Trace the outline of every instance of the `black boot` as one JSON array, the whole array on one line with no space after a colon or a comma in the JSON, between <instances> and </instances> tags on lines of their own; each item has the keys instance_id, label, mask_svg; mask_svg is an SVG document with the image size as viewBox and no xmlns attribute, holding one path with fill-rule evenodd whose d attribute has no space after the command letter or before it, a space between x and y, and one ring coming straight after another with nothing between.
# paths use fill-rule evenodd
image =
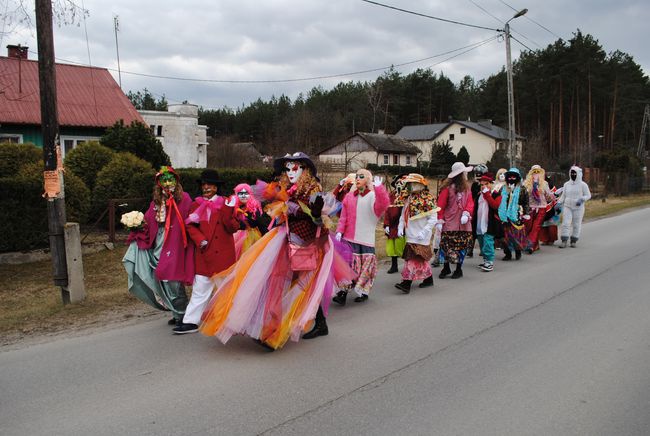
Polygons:
<instances>
[{"instance_id":1,"label":"black boot","mask_svg":"<svg viewBox=\"0 0 650 436\"><path fill-rule=\"evenodd\" d=\"M319 336L323 336L328 335L328 327L326 323L326 319L324 315L321 307L319 306L316 316L314 326L311 331L307 332L301 337L304 339L310 339L315 338Z\"/></svg>"},{"instance_id":2,"label":"black boot","mask_svg":"<svg viewBox=\"0 0 650 436\"><path fill-rule=\"evenodd\" d=\"M567 246L568 238L566 237L561 237L561 245L560 243L559 248L566 248Z\"/></svg>"},{"instance_id":3,"label":"black boot","mask_svg":"<svg viewBox=\"0 0 650 436\"><path fill-rule=\"evenodd\" d=\"M505 256L501 259L504 261L510 261L512 258L512 253L510 249L509 248L505 248L503 249Z\"/></svg>"},{"instance_id":4,"label":"black boot","mask_svg":"<svg viewBox=\"0 0 650 436\"><path fill-rule=\"evenodd\" d=\"M456 268L454 272L451 277L453 279L457 279L462 277L463 275L462 268L461 264L457 264Z\"/></svg>"},{"instance_id":5,"label":"black boot","mask_svg":"<svg viewBox=\"0 0 650 436\"><path fill-rule=\"evenodd\" d=\"M386 272L389 274L397 273L398 271L398 259L396 256L392 256L391 259L391 268Z\"/></svg>"},{"instance_id":6,"label":"black boot","mask_svg":"<svg viewBox=\"0 0 650 436\"><path fill-rule=\"evenodd\" d=\"M570 247L575 248L577 243L578 239L577 237L571 237L570 240Z\"/></svg>"},{"instance_id":7,"label":"black boot","mask_svg":"<svg viewBox=\"0 0 650 436\"><path fill-rule=\"evenodd\" d=\"M520 260L522 255L522 254L521 250L515 250L515 258L516 260Z\"/></svg>"},{"instance_id":8,"label":"black boot","mask_svg":"<svg viewBox=\"0 0 650 436\"><path fill-rule=\"evenodd\" d=\"M407 294L411 292L410 291L412 281L410 280L403 280L403 281L395 285L395 287L401 290L402 292Z\"/></svg>"},{"instance_id":9,"label":"black boot","mask_svg":"<svg viewBox=\"0 0 650 436\"><path fill-rule=\"evenodd\" d=\"M433 279L432 275L423 280L419 285L418 287L421 288L431 287L434 286Z\"/></svg>"},{"instance_id":10,"label":"black boot","mask_svg":"<svg viewBox=\"0 0 650 436\"><path fill-rule=\"evenodd\" d=\"M346 304L346 300L348 292L347 290L340 290L333 299L333 301L343 306Z\"/></svg>"},{"instance_id":11,"label":"black boot","mask_svg":"<svg viewBox=\"0 0 650 436\"><path fill-rule=\"evenodd\" d=\"M443 279L450 274L451 274L451 271L450 266L448 262L445 262L443 268L440 273L439 276L440 279Z\"/></svg>"}]
</instances>

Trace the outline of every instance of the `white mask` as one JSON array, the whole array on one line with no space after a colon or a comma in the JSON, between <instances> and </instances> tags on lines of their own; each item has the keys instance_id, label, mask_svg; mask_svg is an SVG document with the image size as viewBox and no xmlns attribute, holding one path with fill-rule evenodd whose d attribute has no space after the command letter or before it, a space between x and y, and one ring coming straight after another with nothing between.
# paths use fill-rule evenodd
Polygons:
<instances>
[{"instance_id":1,"label":"white mask","mask_svg":"<svg viewBox=\"0 0 650 436\"><path fill-rule=\"evenodd\" d=\"M303 169L300 162L296 161L286 161L285 166L287 175L291 184L295 184L303 173Z\"/></svg>"}]
</instances>

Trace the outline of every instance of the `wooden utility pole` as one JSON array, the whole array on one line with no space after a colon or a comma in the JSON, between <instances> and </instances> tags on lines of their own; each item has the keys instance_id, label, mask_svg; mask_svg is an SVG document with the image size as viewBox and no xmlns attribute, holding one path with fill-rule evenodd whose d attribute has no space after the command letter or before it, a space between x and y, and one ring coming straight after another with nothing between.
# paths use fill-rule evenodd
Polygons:
<instances>
[{"instance_id":1,"label":"wooden utility pole","mask_svg":"<svg viewBox=\"0 0 650 436\"><path fill-rule=\"evenodd\" d=\"M68 280L64 233L64 227L66 220L63 180L60 168L60 153L57 154L58 123L56 89L55 58L54 54L52 5L50 0L35 0L35 11L37 30L37 36L42 134L43 139L44 173L46 191L49 238L53 269L53 277L54 285L60 287L64 304L69 303L69 295L67 290Z\"/></svg>"}]
</instances>

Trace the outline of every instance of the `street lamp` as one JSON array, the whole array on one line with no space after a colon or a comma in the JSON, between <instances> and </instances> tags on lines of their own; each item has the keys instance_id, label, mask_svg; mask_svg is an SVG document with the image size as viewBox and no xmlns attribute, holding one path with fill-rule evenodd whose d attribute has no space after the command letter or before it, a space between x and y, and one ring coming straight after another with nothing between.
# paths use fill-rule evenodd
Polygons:
<instances>
[{"instance_id":1,"label":"street lamp","mask_svg":"<svg viewBox=\"0 0 650 436\"><path fill-rule=\"evenodd\" d=\"M513 78L512 75L511 49L510 42L510 31L509 22L514 19L524 15L529 11L525 8L517 12L517 13L504 24L504 31L506 44L507 66L507 80L508 102L508 146L510 167L515 167L516 161L515 123L514 112Z\"/></svg>"}]
</instances>

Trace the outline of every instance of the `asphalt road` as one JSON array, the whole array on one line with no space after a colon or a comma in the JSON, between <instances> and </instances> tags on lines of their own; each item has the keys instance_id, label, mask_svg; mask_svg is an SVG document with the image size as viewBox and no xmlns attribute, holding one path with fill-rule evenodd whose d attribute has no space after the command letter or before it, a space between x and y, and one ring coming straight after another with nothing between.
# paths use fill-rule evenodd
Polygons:
<instances>
[{"instance_id":1,"label":"asphalt road","mask_svg":"<svg viewBox=\"0 0 650 436\"><path fill-rule=\"evenodd\" d=\"M0 435L189 435L220 434L427 435L650 435L650 208L641 210L585 224L578 249L543 247L542 252L515 262L497 262L493 273L477 270L478 258L468 260L462 280L435 280L435 287L404 295L392 286L400 277L386 274L383 266L370 299L365 303L332 308L329 316L330 336L290 344L278 352L267 353L248 338L237 337L225 346L214 339L198 335L172 336L164 315L140 324L0 352Z\"/></svg>"}]
</instances>

